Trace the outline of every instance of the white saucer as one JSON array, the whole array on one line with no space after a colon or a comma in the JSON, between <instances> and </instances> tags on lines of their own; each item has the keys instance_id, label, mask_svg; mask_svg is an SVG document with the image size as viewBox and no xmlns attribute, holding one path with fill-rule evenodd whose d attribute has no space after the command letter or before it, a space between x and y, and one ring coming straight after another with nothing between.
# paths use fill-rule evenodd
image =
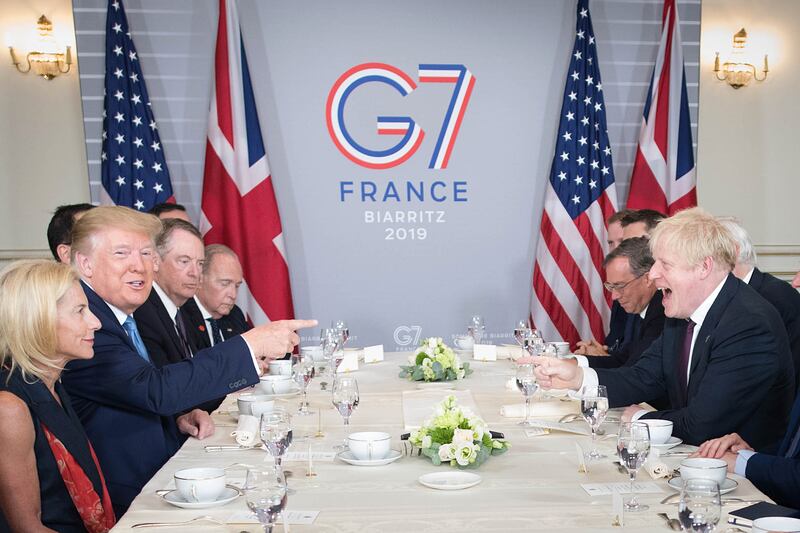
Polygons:
<instances>
[{"instance_id":1,"label":"white saucer","mask_svg":"<svg viewBox=\"0 0 800 533\"><path fill-rule=\"evenodd\" d=\"M482 479L478 474L460 471L447 471L445 472L436 472L422 475L418 479L419 483L427 487L439 490L460 490L472 487L480 483Z\"/></svg>"},{"instance_id":2,"label":"white saucer","mask_svg":"<svg viewBox=\"0 0 800 533\"><path fill-rule=\"evenodd\" d=\"M218 499L212 502L186 502L177 490L173 490L163 495L163 499L170 504L181 508L192 509L198 509L215 507L224 505L238 498L243 493L237 488L227 484L226 487Z\"/></svg>"},{"instance_id":3,"label":"white saucer","mask_svg":"<svg viewBox=\"0 0 800 533\"><path fill-rule=\"evenodd\" d=\"M295 396L301 393L301 389L299 385L295 385L290 391L283 393L277 393L273 394L261 391L259 394L265 396L267 400L285 398Z\"/></svg>"},{"instance_id":4,"label":"white saucer","mask_svg":"<svg viewBox=\"0 0 800 533\"><path fill-rule=\"evenodd\" d=\"M388 456L382 459L364 460L356 459L349 450L338 453L336 457L349 464L357 466L382 466L393 462L402 457L402 452L395 450L391 450Z\"/></svg>"},{"instance_id":5,"label":"white saucer","mask_svg":"<svg viewBox=\"0 0 800 533\"><path fill-rule=\"evenodd\" d=\"M738 482L735 480L727 477L720 487L720 494L722 495L730 493L738 487ZM668 485L675 490L680 491L683 487L683 482L682 478L678 477L674 477L668 481Z\"/></svg>"},{"instance_id":6,"label":"white saucer","mask_svg":"<svg viewBox=\"0 0 800 533\"><path fill-rule=\"evenodd\" d=\"M682 444L682 440L672 435L665 443L661 444L655 444L651 442L650 446L661 451L668 450L678 445Z\"/></svg>"}]
</instances>

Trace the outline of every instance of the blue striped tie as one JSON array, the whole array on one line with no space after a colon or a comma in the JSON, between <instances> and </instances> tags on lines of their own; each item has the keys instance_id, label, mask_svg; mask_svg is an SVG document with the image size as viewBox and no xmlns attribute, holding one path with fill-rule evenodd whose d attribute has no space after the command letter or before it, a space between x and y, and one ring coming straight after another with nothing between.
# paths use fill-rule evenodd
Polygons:
<instances>
[{"instance_id":1,"label":"blue striped tie","mask_svg":"<svg viewBox=\"0 0 800 533\"><path fill-rule=\"evenodd\" d=\"M140 335L135 321L131 315L129 315L122 325L130 338L138 354L146 361L151 362L146 348Z\"/></svg>"}]
</instances>

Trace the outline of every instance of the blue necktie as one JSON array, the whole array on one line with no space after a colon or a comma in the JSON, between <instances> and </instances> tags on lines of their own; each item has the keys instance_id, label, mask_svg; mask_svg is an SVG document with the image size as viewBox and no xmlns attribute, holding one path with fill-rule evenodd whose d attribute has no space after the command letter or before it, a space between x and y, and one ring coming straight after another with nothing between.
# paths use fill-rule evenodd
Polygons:
<instances>
[{"instance_id":1,"label":"blue necktie","mask_svg":"<svg viewBox=\"0 0 800 533\"><path fill-rule=\"evenodd\" d=\"M146 348L140 335L135 321L131 315L129 315L122 325L134 345L135 348L139 355L146 361L151 362Z\"/></svg>"},{"instance_id":2,"label":"blue necktie","mask_svg":"<svg viewBox=\"0 0 800 533\"><path fill-rule=\"evenodd\" d=\"M212 334L214 345L218 344L223 342L223 340L219 326L218 321L212 318L207 319L211 327Z\"/></svg>"}]
</instances>

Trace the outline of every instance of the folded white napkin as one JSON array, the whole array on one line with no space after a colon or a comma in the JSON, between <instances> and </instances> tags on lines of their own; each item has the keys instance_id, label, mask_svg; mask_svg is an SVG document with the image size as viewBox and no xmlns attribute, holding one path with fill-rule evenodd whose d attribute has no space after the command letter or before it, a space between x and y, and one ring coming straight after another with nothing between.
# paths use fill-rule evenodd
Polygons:
<instances>
[{"instance_id":1,"label":"folded white napkin","mask_svg":"<svg viewBox=\"0 0 800 533\"><path fill-rule=\"evenodd\" d=\"M502 405L500 412L501 416L511 418L521 418L525 416L525 404L513 404L509 405Z\"/></svg>"},{"instance_id":2,"label":"folded white napkin","mask_svg":"<svg viewBox=\"0 0 800 533\"><path fill-rule=\"evenodd\" d=\"M244 446L255 446L259 432L259 419L255 416L240 414L238 421L237 428L231 434L239 445Z\"/></svg>"},{"instance_id":3,"label":"folded white napkin","mask_svg":"<svg viewBox=\"0 0 800 533\"><path fill-rule=\"evenodd\" d=\"M658 479L670 476L671 469L663 462L658 459L652 458L647 460L644 466L646 470L652 479Z\"/></svg>"}]
</instances>

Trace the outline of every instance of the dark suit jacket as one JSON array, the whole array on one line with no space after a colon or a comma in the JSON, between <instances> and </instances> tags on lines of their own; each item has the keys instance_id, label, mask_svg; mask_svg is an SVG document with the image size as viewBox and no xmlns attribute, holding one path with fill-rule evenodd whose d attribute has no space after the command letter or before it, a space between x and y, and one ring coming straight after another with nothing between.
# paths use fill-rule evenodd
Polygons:
<instances>
[{"instance_id":1,"label":"dark suit jacket","mask_svg":"<svg viewBox=\"0 0 800 533\"><path fill-rule=\"evenodd\" d=\"M83 285L91 310L101 322L101 329L95 332L94 359L70 361L62 375L62 381L72 398L74 407L95 450L103 471L117 516L121 516L142 487L177 450L182 442L173 416L197 404L258 383L259 379L247 346L243 339L236 337L220 346L198 352L193 359L171 364L159 369L142 359L137 353L131 341L107 304L87 286Z\"/></svg>"},{"instance_id":2,"label":"dark suit jacket","mask_svg":"<svg viewBox=\"0 0 800 533\"><path fill-rule=\"evenodd\" d=\"M613 347L620 347L624 342L624 334L627 317L628 315L618 302L614 301L611 308L611 313L609 327L609 332L604 341L604 344L610 348Z\"/></svg>"},{"instance_id":3,"label":"dark suit jacket","mask_svg":"<svg viewBox=\"0 0 800 533\"><path fill-rule=\"evenodd\" d=\"M587 356L588 363L591 368L616 368L624 366L633 366L640 356L662 333L664 328L665 318L661 291L657 290L649 304L643 319L637 315L633 318L637 321L632 338L627 340L623 346L614 350L610 350L608 356Z\"/></svg>"},{"instance_id":4,"label":"dark suit jacket","mask_svg":"<svg viewBox=\"0 0 800 533\"><path fill-rule=\"evenodd\" d=\"M649 413L644 417L673 420L673 434L690 444L698 445L708 439L736 432L757 449L777 440L783 435L794 395L794 374L787 336L776 310L747 285L729 274L701 326L693 351L686 400L677 375L677 364L686 330L686 320L667 318L663 333L643 354L634 366L615 369L597 369L599 382L607 386L610 405L617 407L637 403L664 393L668 394L672 409Z\"/></svg>"},{"instance_id":5,"label":"dark suit jacket","mask_svg":"<svg viewBox=\"0 0 800 533\"><path fill-rule=\"evenodd\" d=\"M210 347L211 345L207 329L208 325L203 317L195 299L191 298L180 309L190 334L192 338L190 340L193 344L194 348L199 349ZM229 315L221 317L218 322L224 341L252 329L252 327L247 322L243 313L239 307L234 305Z\"/></svg>"},{"instance_id":6,"label":"dark suit jacket","mask_svg":"<svg viewBox=\"0 0 800 533\"><path fill-rule=\"evenodd\" d=\"M779 504L800 509L800 453L794 453L792 457L785 457L791 443L798 430L800 430L800 395L798 395L793 407L787 432L782 439L775 455L760 453L754 455L747 461L746 476L757 488Z\"/></svg>"},{"instance_id":7,"label":"dark suit jacket","mask_svg":"<svg viewBox=\"0 0 800 533\"><path fill-rule=\"evenodd\" d=\"M788 283L775 277L768 273L764 273L756 268L751 277L749 284L755 290L765 299L775 307L781 317L789 338L790 349L792 353L795 372L795 386L800 388L800 293Z\"/></svg>"},{"instance_id":8,"label":"dark suit jacket","mask_svg":"<svg viewBox=\"0 0 800 533\"><path fill-rule=\"evenodd\" d=\"M183 352L181 342L173 321L155 289L152 288L147 300L134 313L137 327L146 347L152 362L157 368L161 368L165 365L183 361Z\"/></svg>"}]
</instances>

